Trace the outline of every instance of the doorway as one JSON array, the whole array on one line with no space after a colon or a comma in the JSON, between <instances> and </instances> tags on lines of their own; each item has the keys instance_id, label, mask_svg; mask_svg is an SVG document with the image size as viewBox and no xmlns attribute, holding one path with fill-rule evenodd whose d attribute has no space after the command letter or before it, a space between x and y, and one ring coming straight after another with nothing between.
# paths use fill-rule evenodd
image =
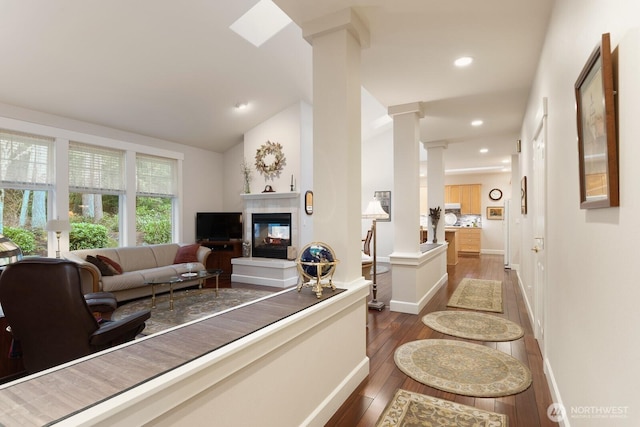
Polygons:
<instances>
[{"instance_id":1,"label":"doorway","mask_svg":"<svg viewBox=\"0 0 640 427\"><path fill-rule=\"evenodd\" d=\"M546 311L545 310L545 298L547 282L546 276L546 177L547 107L547 98L543 98L541 118L532 142L533 164L532 182L533 186L532 208L533 220L533 247L532 245L534 272L534 335L538 342L543 358L545 357L544 340Z\"/></svg>"}]
</instances>

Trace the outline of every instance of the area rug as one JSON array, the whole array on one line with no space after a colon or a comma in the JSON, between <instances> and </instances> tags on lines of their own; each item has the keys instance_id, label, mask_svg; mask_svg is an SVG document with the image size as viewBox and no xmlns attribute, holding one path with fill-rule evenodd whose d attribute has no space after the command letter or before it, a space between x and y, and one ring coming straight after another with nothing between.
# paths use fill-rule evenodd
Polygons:
<instances>
[{"instance_id":1,"label":"area rug","mask_svg":"<svg viewBox=\"0 0 640 427\"><path fill-rule=\"evenodd\" d=\"M518 339L524 335L524 330L517 324L509 320L493 315L478 312L458 311L437 311L425 315L422 319L423 323L434 330L449 335L469 339L483 341L510 341Z\"/></svg>"},{"instance_id":2,"label":"area rug","mask_svg":"<svg viewBox=\"0 0 640 427\"><path fill-rule=\"evenodd\" d=\"M502 282L495 280L488 280L464 278L458 285L451 297L447 305L453 307L502 313Z\"/></svg>"},{"instance_id":3,"label":"area rug","mask_svg":"<svg viewBox=\"0 0 640 427\"><path fill-rule=\"evenodd\" d=\"M264 290L236 288L219 288L219 297L215 296L215 289L209 288L202 289L183 290L174 292L174 310L169 309L169 293L160 294L156 298L156 308L151 308L151 298L136 300L118 307L112 315L112 320L119 320L134 312L147 309L151 309L151 318L146 321L146 326L141 335L149 335L191 321L199 319L207 315L223 311L274 293Z\"/></svg>"},{"instance_id":4,"label":"area rug","mask_svg":"<svg viewBox=\"0 0 640 427\"><path fill-rule=\"evenodd\" d=\"M389 403L378 420L376 427L409 426L446 426L503 427L508 427L508 419L506 415L482 410L469 406L399 389L398 389L394 397Z\"/></svg>"},{"instance_id":5,"label":"area rug","mask_svg":"<svg viewBox=\"0 0 640 427\"><path fill-rule=\"evenodd\" d=\"M399 369L411 378L424 384L444 391L462 395L477 397L500 397L514 394L524 391L531 385L532 379L530 370L522 363L513 357L497 350L481 345L460 341L437 339L428 339L409 342L401 346L395 351L394 360Z\"/></svg>"}]
</instances>

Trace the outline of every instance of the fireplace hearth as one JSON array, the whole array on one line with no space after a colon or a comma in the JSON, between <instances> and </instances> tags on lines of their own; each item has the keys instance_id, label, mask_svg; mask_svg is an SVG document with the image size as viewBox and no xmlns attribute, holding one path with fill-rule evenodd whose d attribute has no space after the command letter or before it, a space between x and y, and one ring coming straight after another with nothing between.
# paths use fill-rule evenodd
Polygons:
<instances>
[{"instance_id":1,"label":"fireplace hearth","mask_svg":"<svg viewBox=\"0 0 640 427\"><path fill-rule=\"evenodd\" d=\"M291 213L253 213L251 217L252 219L252 256L257 257L283 259L287 259L287 249L291 244Z\"/></svg>"}]
</instances>

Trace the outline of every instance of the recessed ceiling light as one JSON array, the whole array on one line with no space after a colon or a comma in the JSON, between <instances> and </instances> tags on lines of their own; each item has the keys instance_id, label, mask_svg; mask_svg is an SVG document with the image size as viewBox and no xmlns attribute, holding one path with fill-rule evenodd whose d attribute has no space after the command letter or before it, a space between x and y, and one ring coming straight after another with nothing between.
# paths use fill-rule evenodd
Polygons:
<instances>
[{"instance_id":1,"label":"recessed ceiling light","mask_svg":"<svg viewBox=\"0 0 640 427\"><path fill-rule=\"evenodd\" d=\"M481 126L483 123L483 121L478 119L479 120L473 120L471 123L472 126Z\"/></svg>"},{"instance_id":2,"label":"recessed ceiling light","mask_svg":"<svg viewBox=\"0 0 640 427\"><path fill-rule=\"evenodd\" d=\"M231 25L229 28L257 47L275 35L292 21L272 0L261 0Z\"/></svg>"},{"instance_id":3,"label":"recessed ceiling light","mask_svg":"<svg viewBox=\"0 0 640 427\"><path fill-rule=\"evenodd\" d=\"M488 152L489 150L486 148L482 148L478 151L481 153L483 153L483 154Z\"/></svg>"},{"instance_id":4,"label":"recessed ceiling light","mask_svg":"<svg viewBox=\"0 0 640 427\"><path fill-rule=\"evenodd\" d=\"M473 62L473 58L472 57L464 56L466 57L461 57L457 59L454 61L454 65L458 67L465 67L469 65Z\"/></svg>"},{"instance_id":5,"label":"recessed ceiling light","mask_svg":"<svg viewBox=\"0 0 640 427\"><path fill-rule=\"evenodd\" d=\"M247 108L248 108L248 102L239 102L235 104L235 108L239 110L243 110Z\"/></svg>"}]
</instances>

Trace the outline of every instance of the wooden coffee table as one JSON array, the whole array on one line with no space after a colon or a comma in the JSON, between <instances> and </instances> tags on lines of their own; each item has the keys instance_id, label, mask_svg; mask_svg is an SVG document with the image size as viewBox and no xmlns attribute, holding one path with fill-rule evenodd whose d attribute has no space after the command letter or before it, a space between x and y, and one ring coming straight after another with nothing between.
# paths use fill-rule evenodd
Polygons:
<instances>
[{"instance_id":1,"label":"wooden coffee table","mask_svg":"<svg viewBox=\"0 0 640 427\"><path fill-rule=\"evenodd\" d=\"M178 275L155 278L145 281L144 283L151 286L152 293L151 306L152 308L156 308L156 298L155 287L159 285L168 285L170 294L169 301L170 310L173 310L174 306L173 292L173 288L176 283L182 283L186 281L190 281L197 280L199 287L202 288L202 286L207 279L216 278L216 298L218 297L219 285L219 277L222 272L222 269L209 269L191 273L185 273Z\"/></svg>"}]
</instances>

